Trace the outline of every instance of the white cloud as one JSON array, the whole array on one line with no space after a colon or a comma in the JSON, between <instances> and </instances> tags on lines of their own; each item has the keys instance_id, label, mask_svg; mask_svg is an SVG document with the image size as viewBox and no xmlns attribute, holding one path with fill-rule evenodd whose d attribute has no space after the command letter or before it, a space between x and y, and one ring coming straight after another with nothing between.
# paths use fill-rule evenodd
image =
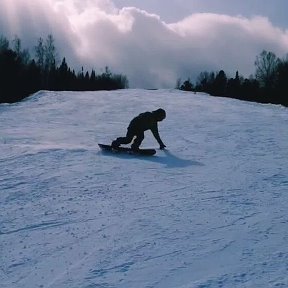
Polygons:
<instances>
[{"instance_id":1,"label":"white cloud","mask_svg":"<svg viewBox=\"0 0 288 288\"><path fill-rule=\"evenodd\" d=\"M60 11L58 11L54 8L55 2L51 0L29 0L29 2L24 0L1 0L0 15L0 35L4 36L10 40L14 39L15 35L21 39L23 48L28 48L32 54L39 38L41 37L45 39L49 34L53 34L60 56L64 55L69 58L76 59L76 55L74 51L74 46L78 41L78 35L74 33L68 20L70 20Z\"/></svg>"},{"instance_id":2,"label":"white cloud","mask_svg":"<svg viewBox=\"0 0 288 288\"><path fill-rule=\"evenodd\" d=\"M176 23L168 24L162 21L160 17L132 7L118 10L111 0L30 0L28 7L26 0L1 0L9 14L0 9L0 33L8 37L16 34L22 39L29 39L24 43L29 45L34 38L33 46L39 37L46 37L48 33L53 33L60 56L66 56L69 66L75 65L77 70L82 64L86 70L94 67L97 71L107 65L115 72L126 74L132 87L173 87L178 77L185 78L189 77L194 78L202 71L213 71L222 69L233 76L237 70L246 76L254 72L254 59L264 49L271 51L281 56L288 52L288 32L273 26L266 18L260 17L246 18L215 14L194 14Z\"/></svg>"}]
</instances>

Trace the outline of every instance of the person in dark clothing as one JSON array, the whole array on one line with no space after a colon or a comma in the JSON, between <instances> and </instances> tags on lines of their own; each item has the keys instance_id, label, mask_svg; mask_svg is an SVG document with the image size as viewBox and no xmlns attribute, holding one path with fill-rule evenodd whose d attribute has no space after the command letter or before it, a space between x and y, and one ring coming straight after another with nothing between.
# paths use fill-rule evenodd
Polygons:
<instances>
[{"instance_id":1,"label":"person in dark clothing","mask_svg":"<svg viewBox=\"0 0 288 288\"><path fill-rule=\"evenodd\" d=\"M127 129L126 137L119 137L113 141L111 145L116 148L123 144L128 144L135 138L131 147L133 150L137 150L141 144L144 138L144 131L150 130L160 146L160 149L164 149L166 147L160 137L158 129L158 122L164 120L166 117L166 113L164 109L160 108L156 110L151 112L145 112L140 114L131 121Z\"/></svg>"}]
</instances>

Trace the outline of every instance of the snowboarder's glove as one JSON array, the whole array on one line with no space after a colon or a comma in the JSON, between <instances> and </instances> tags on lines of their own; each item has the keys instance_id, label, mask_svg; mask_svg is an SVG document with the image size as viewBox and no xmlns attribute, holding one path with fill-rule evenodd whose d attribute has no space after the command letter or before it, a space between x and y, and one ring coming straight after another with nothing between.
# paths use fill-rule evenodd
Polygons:
<instances>
[{"instance_id":1,"label":"snowboarder's glove","mask_svg":"<svg viewBox=\"0 0 288 288\"><path fill-rule=\"evenodd\" d=\"M167 146L165 144L161 144L160 147L161 151L162 150Z\"/></svg>"}]
</instances>

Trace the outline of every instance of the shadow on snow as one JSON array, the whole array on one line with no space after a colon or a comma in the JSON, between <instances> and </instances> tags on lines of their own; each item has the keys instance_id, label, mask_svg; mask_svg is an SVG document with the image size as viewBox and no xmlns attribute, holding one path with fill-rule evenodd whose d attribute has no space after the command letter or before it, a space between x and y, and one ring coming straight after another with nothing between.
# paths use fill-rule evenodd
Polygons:
<instances>
[{"instance_id":1,"label":"shadow on snow","mask_svg":"<svg viewBox=\"0 0 288 288\"><path fill-rule=\"evenodd\" d=\"M108 151L99 151L102 155L115 157L123 159L136 159L143 160L151 162L159 163L164 165L168 168L184 168L190 166L204 166L204 164L200 162L194 160L184 159L177 156L166 149L163 150L163 152L164 156L153 155L153 156L136 155L124 153L120 153L116 152L115 153Z\"/></svg>"}]
</instances>

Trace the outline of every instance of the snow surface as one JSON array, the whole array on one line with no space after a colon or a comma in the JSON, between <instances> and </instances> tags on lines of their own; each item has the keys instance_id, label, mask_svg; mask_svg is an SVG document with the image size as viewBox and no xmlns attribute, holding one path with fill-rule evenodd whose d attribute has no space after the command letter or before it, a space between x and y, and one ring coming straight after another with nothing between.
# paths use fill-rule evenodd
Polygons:
<instances>
[{"instance_id":1,"label":"snow surface","mask_svg":"<svg viewBox=\"0 0 288 288\"><path fill-rule=\"evenodd\" d=\"M110 92L51 92L41 91L20 103L0 106L0 288L32 288L36 287L71 288L119 288L144 288L279 287L288 287L288 172L287 163L288 141L288 109L274 105L265 105L172 90L121 90ZM164 151L158 150L156 155L151 157L138 157L127 155L108 154L99 150L97 143L110 143L113 138L125 134L130 119L141 112L152 110L161 107L167 110L167 117L159 126L160 134L168 149ZM147 132L142 147L159 147L149 131Z\"/></svg>"}]
</instances>

